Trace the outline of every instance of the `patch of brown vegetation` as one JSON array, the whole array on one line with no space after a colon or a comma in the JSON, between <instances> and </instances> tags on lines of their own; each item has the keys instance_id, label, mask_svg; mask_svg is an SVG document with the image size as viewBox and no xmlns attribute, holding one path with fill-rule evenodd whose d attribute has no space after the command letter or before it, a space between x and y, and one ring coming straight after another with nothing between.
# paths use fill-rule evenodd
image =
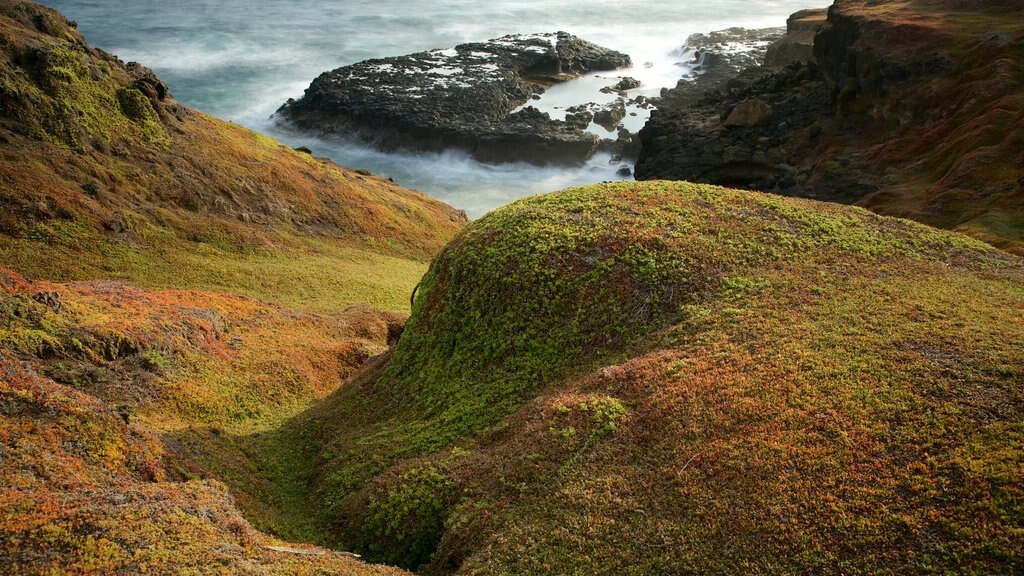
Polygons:
<instances>
[{"instance_id":1,"label":"patch of brown vegetation","mask_svg":"<svg viewBox=\"0 0 1024 576\"><path fill-rule=\"evenodd\" d=\"M0 271L0 514L0 571L11 574L87 574L123 571L146 573L286 574L324 572L352 574L400 574L398 570L369 566L326 550L309 547L309 554L282 553L283 542L253 528L238 509L265 528L276 514L311 515L298 501L285 503L273 483L255 468L276 464L267 456L251 450L255 441L239 432L272 430L289 414L332 391L369 357L388 349L405 318L359 306L330 317L297 313L247 299L207 293L172 291L149 292L110 282L63 284L29 281L14 272ZM218 464L246 477L221 474L229 486L215 479ZM296 508L285 512L272 509L275 503ZM291 457L303 447L290 446L284 456ZM232 445L246 443L251 451Z\"/></svg>"}]
</instances>

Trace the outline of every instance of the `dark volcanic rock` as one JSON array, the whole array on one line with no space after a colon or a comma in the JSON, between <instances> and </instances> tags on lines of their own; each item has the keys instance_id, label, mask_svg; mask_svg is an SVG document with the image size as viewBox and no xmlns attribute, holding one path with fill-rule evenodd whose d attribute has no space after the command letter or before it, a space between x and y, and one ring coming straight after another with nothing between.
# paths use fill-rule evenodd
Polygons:
<instances>
[{"instance_id":1,"label":"dark volcanic rock","mask_svg":"<svg viewBox=\"0 0 1024 576\"><path fill-rule=\"evenodd\" d=\"M837 162L827 176L808 186L806 174L794 168L823 135L821 120L831 114L830 93L816 66L795 63L785 69L763 76L745 88L706 93L700 100L679 108L658 108L640 134L641 150L634 172L638 180L658 179L683 180L812 196L820 196L838 200L852 201L875 189L871 178L860 175L853 179L843 162ZM735 117L737 113L748 121L740 121Z\"/></svg>"},{"instance_id":2,"label":"dark volcanic rock","mask_svg":"<svg viewBox=\"0 0 1024 576\"><path fill-rule=\"evenodd\" d=\"M626 116L626 111L624 103L619 99L598 110L594 113L593 120L594 122L609 131L613 131Z\"/></svg>"},{"instance_id":3,"label":"dark volcanic rock","mask_svg":"<svg viewBox=\"0 0 1024 576\"><path fill-rule=\"evenodd\" d=\"M822 120L832 117L831 91L816 65L796 62L779 70L762 65L769 47L784 42L780 29L754 30L734 29L691 37L687 43L703 63L703 75L680 81L676 88L667 92L639 136L641 148L634 172L637 180L658 179L685 180L852 202L878 188L874 178L850 167L846 161L837 161L827 173L811 179L802 162L819 143L826 126L829 138L838 130L831 122ZM822 26L813 12L800 12L791 19L790 26L802 39L806 26Z\"/></svg>"},{"instance_id":4,"label":"dark volcanic rock","mask_svg":"<svg viewBox=\"0 0 1024 576\"><path fill-rule=\"evenodd\" d=\"M617 94L624 95L629 90L637 88L641 86L641 82L635 78L629 77L623 77L619 82L613 85L602 88L600 92L611 94Z\"/></svg>"},{"instance_id":5,"label":"dark volcanic rock","mask_svg":"<svg viewBox=\"0 0 1024 576\"><path fill-rule=\"evenodd\" d=\"M549 86L586 72L612 70L630 65L629 57L561 32L554 34L508 36L482 43L463 44L448 50L437 50L398 57L366 61L327 72L316 78L299 101L290 101L277 112L280 118L297 129L322 135L357 133L384 149L400 148L433 151L454 148L465 150L483 162L525 161L536 164L571 163L587 159L599 145L599 138L582 130L582 116L567 123L553 119L528 107L514 114L510 113Z\"/></svg>"}]
</instances>

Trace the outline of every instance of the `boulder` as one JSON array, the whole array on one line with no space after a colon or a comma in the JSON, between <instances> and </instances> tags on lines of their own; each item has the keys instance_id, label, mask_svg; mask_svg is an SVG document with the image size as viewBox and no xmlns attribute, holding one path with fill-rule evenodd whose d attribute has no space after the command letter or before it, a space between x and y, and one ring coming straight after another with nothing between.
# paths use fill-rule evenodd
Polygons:
<instances>
[{"instance_id":1,"label":"boulder","mask_svg":"<svg viewBox=\"0 0 1024 576\"><path fill-rule=\"evenodd\" d=\"M621 91L625 91L637 88L641 86L641 82L635 78L627 76L621 79L614 87L617 90Z\"/></svg>"},{"instance_id":2,"label":"boulder","mask_svg":"<svg viewBox=\"0 0 1024 576\"><path fill-rule=\"evenodd\" d=\"M773 110L767 103L758 98L751 98L742 102L735 107L728 116L723 123L726 128L745 128L763 126L767 126L771 122L773 115Z\"/></svg>"},{"instance_id":3,"label":"boulder","mask_svg":"<svg viewBox=\"0 0 1024 576\"><path fill-rule=\"evenodd\" d=\"M623 77L619 82L613 85L602 88L600 92L612 94L616 93L624 95L626 91L638 88L641 84L640 80L630 77Z\"/></svg>"},{"instance_id":4,"label":"boulder","mask_svg":"<svg viewBox=\"0 0 1024 576\"><path fill-rule=\"evenodd\" d=\"M618 100L595 112L593 118L593 122L604 128L610 132L614 130L625 117L626 113L625 105L622 101Z\"/></svg>"}]
</instances>

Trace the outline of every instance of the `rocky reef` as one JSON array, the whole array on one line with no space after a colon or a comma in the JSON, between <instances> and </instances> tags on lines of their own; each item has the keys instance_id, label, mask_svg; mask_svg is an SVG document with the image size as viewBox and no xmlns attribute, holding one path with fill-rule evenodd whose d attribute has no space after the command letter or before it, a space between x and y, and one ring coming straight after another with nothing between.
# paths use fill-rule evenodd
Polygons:
<instances>
[{"instance_id":1,"label":"rocky reef","mask_svg":"<svg viewBox=\"0 0 1024 576\"><path fill-rule=\"evenodd\" d=\"M826 11L801 11L789 19L787 37L766 48L764 63L705 91L686 84L667 93L640 136L642 150L635 169L637 179L681 179L859 204L880 213L912 218L932 225L961 230L1013 251L1024 250L1024 85L1020 55L1024 40L1024 4L1005 1L974 3L917 0L904 3L839 0Z\"/></svg>"},{"instance_id":2,"label":"rocky reef","mask_svg":"<svg viewBox=\"0 0 1024 576\"><path fill-rule=\"evenodd\" d=\"M507 36L486 42L461 44L452 49L416 53L406 56L369 60L324 73L314 80L301 99L291 100L279 109L277 116L287 125L322 136L356 133L380 148L437 151L453 148L467 151L477 160L490 163L525 162L539 165L572 163L586 159L595 152L602 140L574 123L557 120L528 106L518 109L547 87L587 72L613 70L631 65L629 56L583 40L564 32L544 34Z\"/></svg>"}]
</instances>

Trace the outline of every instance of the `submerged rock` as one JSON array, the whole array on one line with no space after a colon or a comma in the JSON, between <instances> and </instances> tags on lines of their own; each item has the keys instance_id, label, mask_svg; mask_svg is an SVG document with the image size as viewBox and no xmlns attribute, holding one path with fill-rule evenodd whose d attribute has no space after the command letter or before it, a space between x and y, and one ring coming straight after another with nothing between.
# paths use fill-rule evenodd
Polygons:
<instances>
[{"instance_id":1,"label":"submerged rock","mask_svg":"<svg viewBox=\"0 0 1024 576\"><path fill-rule=\"evenodd\" d=\"M561 122L530 108L512 112L551 85L565 81L587 72L613 70L631 65L629 56L591 43L564 32L546 34L506 36L486 42L463 44L454 48L361 62L325 73L316 78L299 101L291 100L278 110L278 117L288 125L320 136L358 134L381 148L438 151L450 148L465 150L480 161L497 163L520 161L543 165L585 161L596 149L600 138L581 129L580 122Z\"/></svg>"},{"instance_id":2,"label":"submerged rock","mask_svg":"<svg viewBox=\"0 0 1024 576\"><path fill-rule=\"evenodd\" d=\"M635 89L641 86L641 82L635 78L626 76L622 78L618 83L600 89L600 92L604 93L625 95L626 92L630 90Z\"/></svg>"}]
</instances>

